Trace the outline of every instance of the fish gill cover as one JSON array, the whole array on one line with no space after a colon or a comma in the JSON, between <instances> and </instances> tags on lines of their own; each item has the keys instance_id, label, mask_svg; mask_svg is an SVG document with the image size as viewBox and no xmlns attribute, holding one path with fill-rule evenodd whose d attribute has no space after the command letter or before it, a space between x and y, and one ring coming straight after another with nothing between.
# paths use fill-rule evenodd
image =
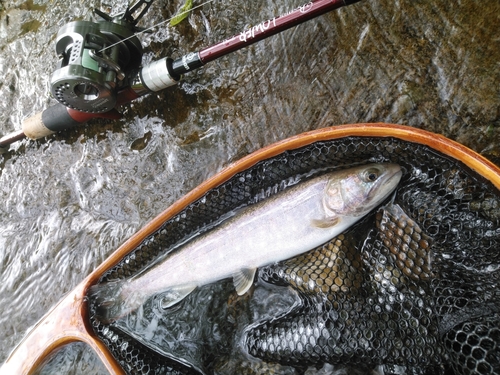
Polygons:
<instances>
[{"instance_id":1,"label":"fish gill cover","mask_svg":"<svg viewBox=\"0 0 500 375\"><path fill-rule=\"evenodd\" d=\"M147 266L178 242L205 229L231 211L269 196L297 181L329 170L370 162L392 162L402 166L404 173L393 200L349 230L323 246L300 256L261 269L254 287L244 296L238 297L229 281L222 281L199 288L178 305L168 309L161 309L161 295L153 297L138 311L109 325L102 324L93 316L96 306L89 302L91 322L95 332L128 374L319 374L339 372L366 374L490 374L500 372L500 301L499 297L500 253L500 194L496 188L458 161L449 158L428 147L392 138L347 137L342 139L318 142L303 148L287 152L259 163L212 190L171 219L101 278L100 282L130 277Z\"/></svg>"}]
</instances>

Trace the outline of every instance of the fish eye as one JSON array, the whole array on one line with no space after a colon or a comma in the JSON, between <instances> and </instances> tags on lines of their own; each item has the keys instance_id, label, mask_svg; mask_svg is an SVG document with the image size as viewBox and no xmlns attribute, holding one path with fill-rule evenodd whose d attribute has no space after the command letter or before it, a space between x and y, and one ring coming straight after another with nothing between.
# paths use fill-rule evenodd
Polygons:
<instances>
[{"instance_id":1,"label":"fish eye","mask_svg":"<svg viewBox=\"0 0 500 375\"><path fill-rule=\"evenodd\" d=\"M374 168L370 168L363 173L362 176L363 181L368 182L374 182L378 179L379 175L379 171L378 170Z\"/></svg>"}]
</instances>

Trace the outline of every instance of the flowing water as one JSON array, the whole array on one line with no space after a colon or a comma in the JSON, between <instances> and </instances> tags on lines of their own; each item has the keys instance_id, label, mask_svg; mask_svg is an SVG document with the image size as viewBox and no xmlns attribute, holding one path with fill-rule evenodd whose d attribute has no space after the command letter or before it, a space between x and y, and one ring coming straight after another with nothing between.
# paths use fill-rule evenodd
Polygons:
<instances>
[{"instance_id":1,"label":"flowing water","mask_svg":"<svg viewBox=\"0 0 500 375\"><path fill-rule=\"evenodd\" d=\"M363 122L389 122L414 126L439 133L465 144L498 163L500 138L500 3L495 0L476 1L366 0L321 17L221 59L185 76L180 84L124 107L121 121L99 121L38 141L21 141L0 158L0 306L1 364L30 328L55 304L131 235L176 200L232 162L270 143L313 129L340 124ZM54 46L58 28L73 20L91 19L93 8L119 13L125 5L123 1L0 0L0 134L21 129L21 121L54 103L50 96L50 77L56 65ZM215 1L194 11L187 20L174 28L163 26L139 37L145 47L145 63L166 56L178 57L228 38L248 27L303 4L294 0ZM106 373L92 353L80 344L71 345L53 359L51 366L61 373L81 374ZM150 27L173 15L184 2L157 0L139 26Z\"/></svg>"}]
</instances>

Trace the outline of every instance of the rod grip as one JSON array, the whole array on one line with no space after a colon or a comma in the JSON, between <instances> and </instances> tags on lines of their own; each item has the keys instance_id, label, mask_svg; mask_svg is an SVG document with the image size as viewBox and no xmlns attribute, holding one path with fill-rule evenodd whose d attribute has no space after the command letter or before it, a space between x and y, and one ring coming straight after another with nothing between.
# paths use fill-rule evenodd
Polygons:
<instances>
[{"instance_id":1,"label":"rod grip","mask_svg":"<svg viewBox=\"0 0 500 375\"><path fill-rule=\"evenodd\" d=\"M58 103L24 120L22 125L22 129L24 133L28 138L35 139L43 138L56 132L62 130L75 126L81 123L72 118L69 113L67 108L63 105Z\"/></svg>"},{"instance_id":2,"label":"rod grip","mask_svg":"<svg viewBox=\"0 0 500 375\"><path fill-rule=\"evenodd\" d=\"M122 116L114 109L108 112L102 113L92 113L82 112L70 109L59 103L54 105L31 117L24 120L22 126L22 132L29 138L34 139L39 139L60 131L68 129L84 123L94 118L118 119Z\"/></svg>"},{"instance_id":3,"label":"rod grip","mask_svg":"<svg viewBox=\"0 0 500 375\"><path fill-rule=\"evenodd\" d=\"M42 119L42 113L44 112L40 112L24 120L23 119L22 128L23 133L29 138L32 139L39 139L54 133L54 131L52 131L45 126Z\"/></svg>"}]
</instances>

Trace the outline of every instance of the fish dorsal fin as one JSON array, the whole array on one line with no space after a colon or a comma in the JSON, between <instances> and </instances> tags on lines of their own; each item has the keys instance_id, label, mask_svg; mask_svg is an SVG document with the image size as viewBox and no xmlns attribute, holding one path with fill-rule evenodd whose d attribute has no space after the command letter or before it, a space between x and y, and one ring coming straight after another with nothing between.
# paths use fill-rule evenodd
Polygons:
<instances>
[{"instance_id":1,"label":"fish dorsal fin","mask_svg":"<svg viewBox=\"0 0 500 375\"><path fill-rule=\"evenodd\" d=\"M250 288L252 286L257 268L247 268L241 270L233 275L233 281L237 294L241 296L247 292Z\"/></svg>"},{"instance_id":2,"label":"fish dorsal fin","mask_svg":"<svg viewBox=\"0 0 500 375\"><path fill-rule=\"evenodd\" d=\"M332 217L328 218L320 219L315 219L311 220L311 224L315 227L324 229L333 227L339 224L341 220L340 219L339 217Z\"/></svg>"},{"instance_id":3,"label":"fish dorsal fin","mask_svg":"<svg viewBox=\"0 0 500 375\"><path fill-rule=\"evenodd\" d=\"M182 300L193 291L196 287L196 285L187 285L185 286L178 287L167 290L163 295L160 302L161 307L165 309L170 307L178 303Z\"/></svg>"}]
</instances>

